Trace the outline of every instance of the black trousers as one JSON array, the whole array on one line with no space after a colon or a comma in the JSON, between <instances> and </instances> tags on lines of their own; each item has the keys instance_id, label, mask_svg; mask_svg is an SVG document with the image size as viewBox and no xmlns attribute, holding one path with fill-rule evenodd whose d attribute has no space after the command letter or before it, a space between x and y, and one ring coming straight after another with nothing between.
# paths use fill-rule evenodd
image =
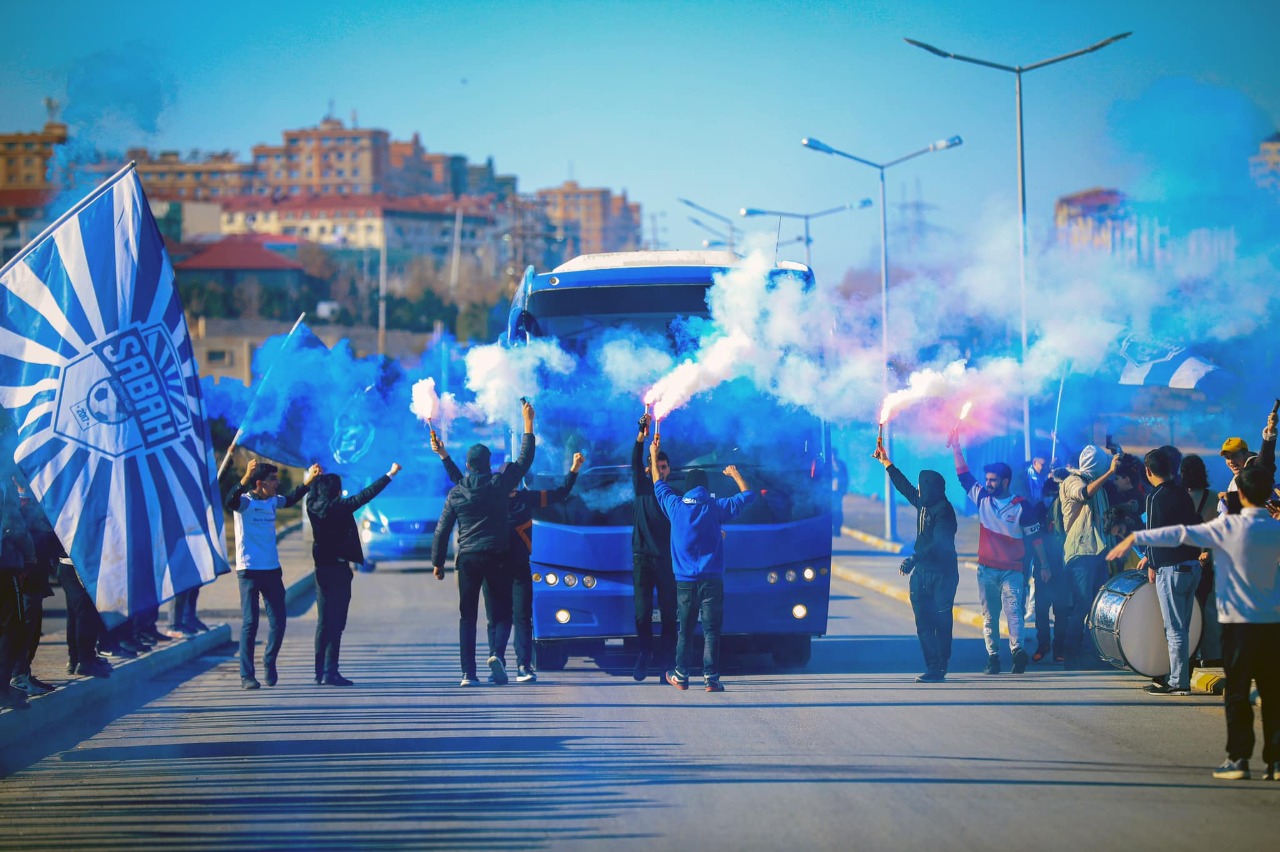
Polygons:
<instances>
[{"instance_id":1,"label":"black trousers","mask_svg":"<svg viewBox=\"0 0 1280 852\"><path fill-rule=\"evenodd\" d=\"M511 582L512 619L511 630L517 667L532 668L533 635L532 612L532 578L529 555L521 551L508 551L507 566ZM496 625L490 605L492 596L487 582L484 587L488 620L487 629L490 649L498 648Z\"/></svg>"},{"instance_id":2,"label":"black trousers","mask_svg":"<svg viewBox=\"0 0 1280 852\"><path fill-rule=\"evenodd\" d=\"M316 560L315 567L316 605L318 614L315 637L315 675L318 680L327 675L339 675L339 660L342 634L347 622L352 591L353 572L349 563L341 560L323 562Z\"/></svg>"},{"instance_id":3,"label":"black trousers","mask_svg":"<svg viewBox=\"0 0 1280 852\"><path fill-rule=\"evenodd\" d=\"M677 634L677 597L676 584L670 556L661 557L633 552L633 587L636 631L640 652L652 655L653 648L652 605L656 589L661 626L661 644L659 657L663 668L673 658Z\"/></svg>"},{"instance_id":4,"label":"black trousers","mask_svg":"<svg viewBox=\"0 0 1280 852\"><path fill-rule=\"evenodd\" d=\"M958 582L958 572L925 571L918 568L912 572L909 584L910 598L915 618L918 636L927 670L934 673L945 673L948 669L953 639L953 608Z\"/></svg>"},{"instance_id":5,"label":"black trousers","mask_svg":"<svg viewBox=\"0 0 1280 852\"><path fill-rule=\"evenodd\" d=\"M0 572L0 673L3 677L0 681L0 693L9 689L9 676L18 660L25 656L25 644L19 592L19 579L17 574L12 572Z\"/></svg>"},{"instance_id":6,"label":"black trousers","mask_svg":"<svg viewBox=\"0 0 1280 852\"><path fill-rule=\"evenodd\" d=\"M1280 623L1255 624L1223 623L1222 628L1224 675L1224 706L1227 728L1227 753L1231 760L1250 759L1255 746L1254 715L1250 699L1251 683L1256 682L1261 702L1263 742L1262 759L1265 764L1280 762L1280 691Z\"/></svg>"},{"instance_id":7,"label":"black trousers","mask_svg":"<svg viewBox=\"0 0 1280 852\"><path fill-rule=\"evenodd\" d=\"M97 643L104 629L104 625L93 601L83 586L74 566L61 561L58 567L59 581L65 593L67 610L66 631L69 661L73 665L93 660L96 656Z\"/></svg>"},{"instance_id":8,"label":"black trousers","mask_svg":"<svg viewBox=\"0 0 1280 852\"><path fill-rule=\"evenodd\" d=\"M512 615L511 578L504 553L471 553L458 555L455 562L459 592L459 648L461 669L464 675L474 678L476 671L476 634L480 596L483 588L486 598L486 608L494 623L494 640L489 650L489 654L503 659L511 630Z\"/></svg>"}]
</instances>

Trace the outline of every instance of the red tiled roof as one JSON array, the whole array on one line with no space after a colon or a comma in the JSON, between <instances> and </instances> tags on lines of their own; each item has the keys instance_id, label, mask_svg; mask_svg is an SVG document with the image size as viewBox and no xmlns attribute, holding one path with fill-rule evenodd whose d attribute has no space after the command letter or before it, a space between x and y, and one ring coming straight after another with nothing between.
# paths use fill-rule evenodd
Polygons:
<instances>
[{"instance_id":1,"label":"red tiled roof","mask_svg":"<svg viewBox=\"0 0 1280 852\"><path fill-rule=\"evenodd\" d=\"M454 213L459 204L468 215L485 215L491 213L494 205L492 196L468 196L458 199L448 196L425 195L406 197L394 197L383 195L313 195L309 196L288 196L279 200L260 197L228 198L221 201L223 210L229 212L251 212L270 209L295 212L312 211L363 210L374 211Z\"/></svg>"},{"instance_id":2,"label":"red tiled roof","mask_svg":"<svg viewBox=\"0 0 1280 852\"><path fill-rule=\"evenodd\" d=\"M43 189L6 189L0 191L0 208L11 207L39 207L49 204L55 199L57 192L53 190Z\"/></svg>"},{"instance_id":3,"label":"red tiled roof","mask_svg":"<svg viewBox=\"0 0 1280 852\"><path fill-rule=\"evenodd\" d=\"M228 237L191 257L176 264L175 270L226 270L243 271L298 270L304 269L301 264L278 253L265 248L255 239Z\"/></svg>"}]
</instances>

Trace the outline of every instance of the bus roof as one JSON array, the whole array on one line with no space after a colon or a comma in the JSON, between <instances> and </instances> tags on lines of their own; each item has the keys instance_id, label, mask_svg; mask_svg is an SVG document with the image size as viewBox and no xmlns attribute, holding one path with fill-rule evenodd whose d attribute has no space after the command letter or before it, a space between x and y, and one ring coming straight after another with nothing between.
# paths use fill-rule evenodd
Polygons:
<instances>
[{"instance_id":1,"label":"bus roof","mask_svg":"<svg viewBox=\"0 0 1280 852\"><path fill-rule=\"evenodd\" d=\"M702 251L668 250L656 251L617 252L580 255L555 268L552 273L572 272L627 267L681 266L699 266L724 268L734 266L742 260L741 256L729 251Z\"/></svg>"}]
</instances>

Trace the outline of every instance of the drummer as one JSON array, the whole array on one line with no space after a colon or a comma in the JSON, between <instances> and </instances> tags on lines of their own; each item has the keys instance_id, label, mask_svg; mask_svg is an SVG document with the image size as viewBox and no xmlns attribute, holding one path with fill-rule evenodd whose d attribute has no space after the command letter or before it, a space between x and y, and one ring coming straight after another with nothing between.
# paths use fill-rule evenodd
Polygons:
<instances>
[{"instance_id":1,"label":"drummer","mask_svg":"<svg viewBox=\"0 0 1280 852\"><path fill-rule=\"evenodd\" d=\"M1154 695L1190 695L1190 627L1195 601L1194 594L1200 579L1199 547L1184 544L1176 546L1151 546L1137 568L1147 571L1149 582L1155 584L1169 650L1170 673L1166 683L1154 682L1146 686L1144 691ZM1149 529L1178 525L1194 525L1202 522L1188 492L1173 481L1174 470L1173 461L1163 448L1147 452L1144 458L1145 476L1154 489L1146 498L1146 513Z\"/></svg>"}]
</instances>

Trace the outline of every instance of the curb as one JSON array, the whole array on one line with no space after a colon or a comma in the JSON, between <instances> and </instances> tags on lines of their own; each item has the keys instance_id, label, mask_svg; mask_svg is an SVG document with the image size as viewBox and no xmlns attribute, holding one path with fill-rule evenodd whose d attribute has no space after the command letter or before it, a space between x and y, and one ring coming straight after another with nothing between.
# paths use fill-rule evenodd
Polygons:
<instances>
[{"instance_id":1,"label":"curb","mask_svg":"<svg viewBox=\"0 0 1280 852\"><path fill-rule=\"evenodd\" d=\"M1209 670L1196 670L1189 681L1193 691L1216 695L1222 695L1225 683L1225 676L1221 670L1213 669Z\"/></svg>"},{"instance_id":2,"label":"curb","mask_svg":"<svg viewBox=\"0 0 1280 852\"><path fill-rule=\"evenodd\" d=\"M873 548L890 553L897 554L902 553L906 547L905 543L891 541L847 526L841 526L841 534L855 539Z\"/></svg>"},{"instance_id":3,"label":"curb","mask_svg":"<svg viewBox=\"0 0 1280 852\"><path fill-rule=\"evenodd\" d=\"M907 605L911 605L909 592L899 586L876 579L858 571L838 566L832 566L832 575L836 577L877 592ZM954 621L982 631L984 622L981 613L961 606L955 606L952 611ZM1000 636L1008 639L1007 628L1001 627Z\"/></svg>"},{"instance_id":4,"label":"curb","mask_svg":"<svg viewBox=\"0 0 1280 852\"><path fill-rule=\"evenodd\" d=\"M110 678L74 677L49 694L30 698L30 710L0 710L0 752L6 752L18 746L40 739L45 731L70 726L76 718L86 716L111 704L116 696L136 690L139 685L232 641L232 631L228 624L219 624L208 631L186 639L176 639L137 658L124 660L116 665ZM42 641L55 641L56 637L48 636Z\"/></svg>"}]
</instances>

